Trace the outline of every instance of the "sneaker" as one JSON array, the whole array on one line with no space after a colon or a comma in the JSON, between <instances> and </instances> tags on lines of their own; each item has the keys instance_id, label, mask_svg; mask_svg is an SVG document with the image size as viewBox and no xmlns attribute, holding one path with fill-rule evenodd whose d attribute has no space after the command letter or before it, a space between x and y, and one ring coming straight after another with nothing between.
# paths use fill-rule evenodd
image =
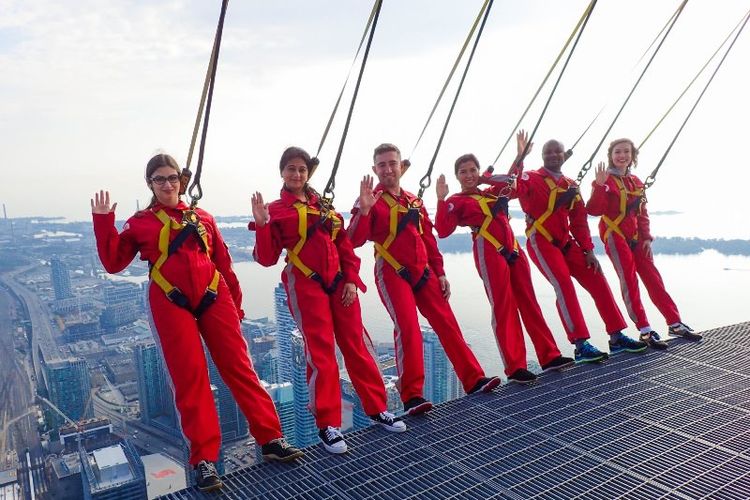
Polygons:
<instances>
[{"instance_id":1,"label":"sneaker","mask_svg":"<svg viewBox=\"0 0 750 500\"><path fill-rule=\"evenodd\" d=\"M681 337L687 340L696 341L701 340L703 337L699 334L694 332L693 329L683 323L679 323L678 325L674 326L669 326L668 333L673 336Z\"/></svg>"},{"instance_id":2,"label":"sneaker","mask_svg":"<svg viewBox=\"0 0 750 500\"><path fill-rule=\"evenodd\" d=\"M663 350L667 349L668 345L665 341L661 340L659 334L653 330L649 332L640 334L640 340L646 344L653 349L659 350Z\"/></svg>"},{"instance_id":3,"label":"sneaker","mask_svg":"<svg viewBox=\"0 0 750 500\"><path fill-rule=\"evenodd\" d=\"M325 449L330 453L339 454L345 453L348 449L340 429L330 426L325 429L319 429L319 436Z\"/></svg>"},{"instance_id":4,"label":"sneaker","mask_svg":"<svg viewBox=\"0 0 750 500\"><path fill-rule=\"evenodd\" d=\"M562 356L558 356L546 364L542 365L542 370L545 372L549 370L561 370L569 367L574 365L575 361L574 359Z\"/></svg>"},{"instance_id":5,"label":"sneaker","mask_svg":"<svg viewBox=\"0 0 750 500\"><path fill-rule=\"evenodd\" d=\"M205 492L222 488L223 484L220 478L214 463L206 460L203 460L193 467L194 469L196 484L200 491Z\"/></svg>"},{"instance_id":6,"label":"sneaker","mask_svg":"<svg viewBox=\"0 0 750 500\"><path fill-rule=\"evenodd\" d=\"M391 413L385 411L375 415L370 415L370 417L373 421L381 426L388 431L398 433L403 432L407 430L406 424L400 419L396 417Z\"/></svg>"},{"instance_id":7,"label":"sneaker","mask_svg":"<svg viewBox=\"0 0 750 500\"><path fill-rule=\"evenodd\" d=\"M483 377L479 379L475 385L469 392L469 394L473 394L479 392L487 393L490 392L501 384L501 379L496 376L494 377Z\"/></svg>"},{"instance_id":8,"label":"sneaker","mask_svg":"<svg viewBox=\"0 0 750 500\"><path fill-rule=\"evenodd\" d=\"M510 375L508 376L508 380L514 382L522 384L529 384L534 382L537 380L537 376L528 370L524 368L519 368Z\"/></svg>"},{"instance_id":9,"label":"sneaker","mask_svg":"<svg viewBox=\"0 0 750 500\"><path fill-rule=\"evenodd\" d=\"M288 462L294 460L303 456L305 454L300 450L292 446L282 437L273 440L266 444L262 445L262 455L264 460L271 461Z\"/></svg>"},{"instance_id":10,"label":"sneaker","mask_svg":"<svg viewBox=\"0 0 750 500\"><path fill-rule=\"evenodd\" d=\"M621 352L639 353L644 351L648 348L648 344L642 341L633 339L621 333L619 333L615 342L609 341L610 354L617 354Z\"/></svg>"},{"instance_id":11,"label":"sneaker","mask_svg":"<svg viewBox=\"0 0 750 500\"><path fill-rule=\"evenodd\" d=\"M421 397L414 397L404 403L404 410L405 414L413 416L421 414L431 410L433 406L431 402L426 400Z\"/></svg>"},{"instance_id":12,"label":"sneaker","mask_svg":"<svg viewBox=\"0 0 750 500\"><path fill-rule=\"evenodd\" d=\"M587 340L581 344L581 346L575 349L575 363L586 363L603 361L608 358L608 354L600 351Z\"/></svg>"}]
</instances>

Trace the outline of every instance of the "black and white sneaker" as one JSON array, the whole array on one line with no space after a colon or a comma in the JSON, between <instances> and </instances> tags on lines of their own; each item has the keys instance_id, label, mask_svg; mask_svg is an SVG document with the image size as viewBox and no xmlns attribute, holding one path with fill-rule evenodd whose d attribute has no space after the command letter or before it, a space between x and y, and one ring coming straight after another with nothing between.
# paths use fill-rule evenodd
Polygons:
<instances>
[{"instance_id":1,"label":"black and white sneaker","mask_svg":"<svg viewBox=\"0 0 750 500\"><path fill-rule=\"evenodd\" d=\"M528 370L523 368L519 368L507 377L509 381L518 383L523 384L529 384L534 382L537 380L537 376L533 373Z\"/></svg>"},{"instance_id":2,"label":"black and white sneaker","mask_svg":"<svg viewBox=\"0 0 750 500\"><path fill-rule=\"evenodd\" d=\"M388 431L398 433L403 432L407 430L406 424L400 419L396 417L391 413L385 411L375 415L370 415L370 418L376 423Z\"/></svg>"},{"instance_id":3,"label":"black and white sneaker","mask_svg":"<svg viewBox=\"0 0 750 500\"><path fill-rule=\"evenodd\" d=\"M643 333L640 334L640 341L647 343L650 348L657 350L665 350L668 348L668 344L660 338L659 334L653 330L649 332Z\"/></svg>"},{"instance_id":4,"label":"black and white sneaker","mask_svg":"<svg viewBox=\"0 0 750 500\"><path fill-rule=\"evenodd\" d=\"M288 462L294 460L303 456L305 454L300 450L292 446L282 437L273 440L261 446L263 459L267 461L271 461Z\"/></svg>"},{"instance_id":5,"label":"black and white sneaker","mask_svg":"<svg viewBox=\"0 0 750 500\"><path fill-rule=\"evenodd\" d=\"M340 429L330 426L325 429L319 429L319 436L325 449L330 453L341 454L347 452L348 448L341 432Z\"/></svg>"},{"instance_id":6,"label":"black and white sneaker","mask_svg":"<svg viewBox=\"0 0 750 500\"><path fill-rule=\"evenodd\" d=\"M205 492L222 488L223 484L220 478L214 463L206 460L203 460L194 466L194 471L196 484L200 491Z\"/></svg>"},{"instance_id":7,"label":"black and white sneaker","mask_svg":"<svg viewBox=\"0 0 750 500\"><path fill-rule=\"evenodd\" d=\"M405 414L412 416L422 414L431 410L433 406L431 402L421 397L414 397L404 403L404 410Z\"/></svg>"},{"instance_id":8,"label":"black and white sneaker","mask_svg":"<svg viewBox=\"0 0 750 500\"><path fill-rule=\"evenodd\" d=\"M573 358L565 357L561 355L555 358L549 362L541 366L543 371L546 372L550 370L561 370L575 365L575 361Z\"/></svg>"},{"instance_id":9,"label":"black and white sneaker","mask_svg":"<svg viewBox=\"0 0 750 500\"><path fill-rule=\"evenodd\" d=\"M695 333L693 329L681 322L673 326L669 326L668 331L670 335L684 338L684 339L693 341L697 341L703 339L702 335Z\"/></svg>"},{"instance_id":10,"label":"black and white sneaker","mask_svg":"<svg viewBox=\"0 0 750 500\"><path fill-rule=\"evenodd\" d=\"M496 376L492 377L483 377L479 379L475 385L469 392L469 394L473 394L479 392L488 393L500 385L502 381L499 377Z\"/></svg>"}]
</instances>

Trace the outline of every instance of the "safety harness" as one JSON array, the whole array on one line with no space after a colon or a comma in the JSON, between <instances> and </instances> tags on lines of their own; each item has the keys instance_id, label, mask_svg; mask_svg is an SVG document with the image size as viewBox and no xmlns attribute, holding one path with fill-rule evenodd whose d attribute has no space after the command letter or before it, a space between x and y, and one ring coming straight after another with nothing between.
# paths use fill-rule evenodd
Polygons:
<instances>
[{"instance_id":1,"label":"safety harness","mask_svg":"<svg viewBox=\"0 0 750 500\"><path fill-rule=\"evenodd\" d=\"M384 191L382 197L390 207L389 216L389 234L383 244L374 243L375 251L375 256L383 258L386 262L392 266L398 275L408 282L415 292L422 288L428 280L430 274L429 267L425 267L422 275L416 283L412 285L412 276L408 269L399 263L388 250L400 232L406 228L409 223L413 223L421 236L423 232L421 220L423 216L421 212L422 201L419 197L409 201L409 207L407 208L396 201L391 194ZM399 213L404 214L399 221Z\"/></svg>"},{"instance_id":2,"label":"safety harness","mask_svg":"<svg viewBox=\"0 0 750 500\"><path fill-rule=\"evenodd\" d=\"M528 225L525 236L530 237L533 231L535 230L544 236L549 242L565 251L567 248L561 247L560 242L553 238L551 234L546 229L543 224L559 207L567 205L571 210L575 202L581 199L577 185L569 183L565 188L559 186L549 177L545 177L545 181L550 189L547 209L539 218L534 219L527 214L527 221Z\"/></svg>"},{"instance_id":3,"label":"safety harness","mask_svg":"<svg viewBox=\"0 0 750 500\"><path fill-rule=\"evenodd\" d=\"M220 273L216 269L214 275L198 305L194 310L191 306L188 297L178 288L171 284L163 275L160 270L169 257L176 252L191 235L195 237L202 250L210 255L210 250L207 239L205 226L201 223L199 218L193 210L184 210L182 223L175 221L163 209L153 213L164 224L160 231L158 246L161 255L150 268L150 277L164 292L170 301L192 313L195 318L199 318L216 299L218 295L218 286L220 279ZM172 229L180 231L175 238L170 241Z\"/></svg>"},{"instance_id":4,"label":"safety harness","mask_svg":"<svg viewBox=\"0 0 750 500\"><path fill-rule=\"evenodd\" d=\"M488 229L491 223L501 210L507 215L507 211L508 201L507 197L500 197L489 194L472 194L471 197L478 202L485 217L481 226L471 226L472 230L473 238L482 237L495 247L496 251L502 255L510 265L517 260L519 255L518 242L514 237L513 242L513 248L511 252L503 245L490 233ZM490 202L494 205L490 208Z\"/></svg>"},{"instance_id":5,"label":"safety harness","mask_svg":"<svg viewBox=\"0 0 750 500\"><path fill-rule=\"evenodd\" d=\"M322 211L316 209L300 201L295 201L294 206L298 213L298 227L299 239L293 248L286 248L288 261L307 277L318 282L326 293L330 295L334 293L343 276L340 267L331 284L326 284L318 273L314 271L303 262L299 255L309 238L313 236L318 228L322 228L327 221L331 220L331 239L335 240L342 226L342 220L333 210L324 206ZM308 215L317 215L321 217L315 224L308 226Z\"/></svg>"},{"instance_id":6,"label":"safety harness","mask_svg":"<svg viewBox=\"0 0 750 500\"><path fill-rule=\"evenodd\" d=\"M638 237L637 232L632 239L627 239L619 226L628 214L636 211L640 212L645 201L645 195L643 186L632 191L628 189L622 179L617 176L612 176L618 187L619 193L619 214L614 220L605 215L600 218L607 226L603 239L606 241L613 231L627 241L632 249L637 243ZM629 205L627 201L629 194L636 197Z\"/></svg>"}]
</instances>

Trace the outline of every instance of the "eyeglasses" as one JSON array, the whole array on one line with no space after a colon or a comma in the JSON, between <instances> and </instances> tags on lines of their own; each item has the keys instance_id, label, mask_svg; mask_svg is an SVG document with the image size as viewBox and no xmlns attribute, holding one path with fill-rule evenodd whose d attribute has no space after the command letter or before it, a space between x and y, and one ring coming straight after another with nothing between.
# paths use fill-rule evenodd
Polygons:
<instances>
[{"instance_id":1,"label":"eyeglasses","mask_svg":"<svg viewBox=\"0 0 750 500\"><path fill-rule=\"evenodd\" d=\"M174 174L167 176L155 176L150 178L151 182L158 185L164 185L167 181L171 184L177 184L180 179L179 175Z\"/></svg>"}]
</instances>

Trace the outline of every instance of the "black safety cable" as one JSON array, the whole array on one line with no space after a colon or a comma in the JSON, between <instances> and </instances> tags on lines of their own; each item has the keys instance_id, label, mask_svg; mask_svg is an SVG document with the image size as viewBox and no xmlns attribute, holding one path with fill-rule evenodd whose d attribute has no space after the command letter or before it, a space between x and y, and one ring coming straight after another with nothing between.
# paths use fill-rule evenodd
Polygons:
<instances>
[{"instance_id":1,"label":"black safety cable","mask_svg":"<svg viewBox=\"0 0 750 500\"><path fill-rule=\"evenodd\" d=\"M615 116L588 160L581 168L577 177L577 181L579 185L592 166L595 157L614 125L635 91L643 77L653 61L681 14L688 0L683 0L664 35L657 46L633 87Z\"/></svg>"},{"instance_id":2,"label":"black safety cable","mask_svg":"<svg viewBox=\"0 0 750 500\"><path fill-rule=\"evenodd\" d=\"M323 197L330 206L335 196L334 192L335 186L335 178L339 165L343 149L346 139L352 116L358 93L368 58L372 42L382 6L382 0L378 0L377 8L373 19L358 76L341 138L336 156L330 176L323 192Z\"/></svg>"},{"instance_id":3,"label":"black safety cable","mask_svg":"<svg viewBox=\"0 0 750 500\"><path fill-rule=\"evenodd\" d=\"M654 45L659 39L683 6L681 4L673 13L642 54L634 65L631 71L637 67L646 56ZM568 149L567 156L571 157L575 148L598 119L608 105L608 100L600 109L598 112L583 131Z\"/></svg>"},{"instance_id":4,"label":"black safety cable","mask_svg":"<svg viewBox=\"0 0 750 500\"><path fill-rule=\"evenodd\" d=\"M195 177L188 191L191 201L191 207L194 208L202 197L203 194L200 182L204 157L205 147L214 87L215 87L216 71L218 64L222 34L228 0L223 0L221 10L220 16L217 28L215 42L214 46L215 52L212 56L211 74L205 108L205 112L195 176Z\"/></svg>"},{"instance_id":5,"label":"black safety cable","mask_svg":"<svg viewBox=\"0 0 750 500\"><path fill-rule=\"evenodd\" d=\"M362 48L373 21L376 12L382 0L375 0L367 22L353 60L342 87L322 135L315 157L318 158L323 147L338 109L353 69L354 69L357 59Z\"/></svg>"},{"instance_id":6,"label":"black safety cable","mask_svg":"<svg viewBox=\"0 0 750 500\"><path fill-rule=\"evenodd\" d=\"M422 198L424 192L431 184L431 175L451 118L474 56L484 28L492 7L494 0L490 0L486 9L480 26L475 39L460 81L457 88L454 98L447 116L436 147L428 168L427 172L419 181L420 188L418 192L418 198Z\"/></svg>"},{"instance_id":7,"label":"black safety cable","mask_svg":"<svg viewBox=\"0 0 750 500\"><path fill-rule=\"evenodd\" d=\"M638 146L639 151L641 149L666 118L683 97L718 54L730 39L733 33L743 24L743 20L747 14L745 14L717 48L700 69L677 98L665 112L656 124Z\"/></svg>"},{"instance_id":8,"label":"black safety cable","mask_svg":"<svg viewBox=\"0 0 750 500\"><path fill-rule=\"evenodd\" d=\"M494 161L492 162L490 171L494 170L494 166L497 162L515 134L518 128L543 88L549 78L582 25L584 21L588 16L597 0L592 0L582 14L554 61L523 112L509 134Z\"/></svg>"},{"instance_id":9,"label":"black safety cable","mask_svg":"<svg viewBox=\"0 0 750 500\"><path fill-rule=\"evenodd\" d=\"M683 129L692 115L698 104L708 88L742 31L750 18L750 11L745 16L744 21L717 66L680 127L657 165L645 180L644 184L645 188L651 187L655 181L656 176L658 172L672 148Z\"/></svg>"}]
</instances>

